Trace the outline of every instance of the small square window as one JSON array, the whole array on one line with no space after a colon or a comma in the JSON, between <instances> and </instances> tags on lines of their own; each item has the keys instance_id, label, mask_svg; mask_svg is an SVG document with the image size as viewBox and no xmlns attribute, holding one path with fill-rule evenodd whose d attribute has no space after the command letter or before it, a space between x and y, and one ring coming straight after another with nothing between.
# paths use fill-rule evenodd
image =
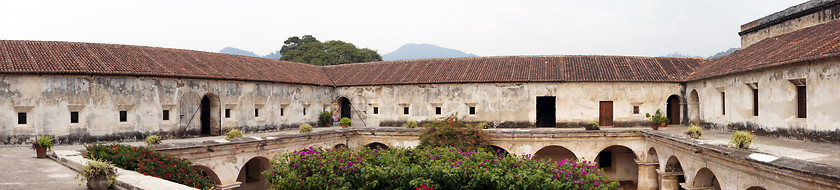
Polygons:
<instances>
[{"instance_id":1,"label":"small square window","mask_svg":"<svg viewBox=\"0 0 840 190\"><path fill-rule=\"evenodd\" d=\"M640 113L639 106L633 106L633 114L639 114Z\"/></svg>"},{"instance_id":2,"label":"small square window","mask_svg":"<svg viewBox=\"0 0 840 190\"><path fill-rule=\"evenodd\" d=\"M436 115L440 115L442 111L441 108L442 107L436 107L435 109L435 113Z\"/></svg>"},{"instance_id":3,"label":"small square window","mask_svg":"<svg viewBox=\"0 0 840 190\"><path fill-rule=\"evenodd\" d=\"M119 115L120 122L127 122L127 111L121 111L120 110Z\"/></svg>"},{"instance_id":4,"label":"small square window","mask_svg":"<svg viewBox=\"0 0 840 190\"><path fill-rule=\"evenodd\" d=\"M229 109L225 109L225 118L230 118L231 116L231 110Z\"/></svg>"},{"instance_id":5,"label":"small square window","mask_svg":"<svg viewBox=\"0 0 840 190\"><path fill-rule=\"evenodd\" d=\"M474 107L469 107L469 115L475 115L475 107L473 106Z\"/></svg>"},{"instance_id":6,"label":"small square window","mask_svg":"<svg viewBox=\"0 0 840 190\"><path fill-rule=\"evenodd\" d=\"M162 116L162 120L170 120L170 117L169 110L163 110Z\"/></svg>"},{"instance_id":7,"label":"small square window","mask_svg":"<svg viewBox=\"0 0 840 190\"><path fill-rule=\"evenodd\" d=\"M18 115L18 124L27 124L26 112L19 112Z\"/></svg>"},{"instance_id":8,"label":"small square window","mask_svg":"<svg viewBox=\"0 0 840 190\"><path fill-rule=\"evenodd\" d=\"M403 112L403 114L407 114L405 115L409 114L409 107L404 107Z\"/></svg>"},{"instance_id":9,"label":"small square window","mask_svg":"<svg viewBox=\"0 0 840 190\"><path fill-rule=\"evenodd\" d=\"M280 116L284 116L284 108L281 108L280 111Z\"/></svg>"},{"instance_id":10,"label":"small square window","mask_svg":"<svg viewBox=\"0 0 840 190\"><path fill-rule=\"evenodd\" d=\"M254 111L255 117L259 117L259 109L255 109L255 113Z\"/></svg>"},{"instance_id":11,"label":"small square window","mask_svg":"<svg viewBox=\"0 0 840 190\"><path fill-rule=\"evenodd\" d=\"M73 123L79 123L79 112L77 111L73 111L71 112L70 113L70 122Z\"/></svg>"},{"instance_id":12,"label":"small square window","mask_svg":"<svg viewBox=\"0 0 840 190\"><path fill-rule=\"evenodd\" d=\"M378 114L379 110L378 112L378 107L373 107L373 114Z\"/></svg>"}]
</instances>

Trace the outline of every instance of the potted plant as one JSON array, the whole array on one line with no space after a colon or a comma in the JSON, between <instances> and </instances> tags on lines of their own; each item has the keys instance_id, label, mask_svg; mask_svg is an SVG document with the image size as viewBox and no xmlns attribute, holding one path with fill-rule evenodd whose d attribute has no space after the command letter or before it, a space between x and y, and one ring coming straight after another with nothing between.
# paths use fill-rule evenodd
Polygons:
<instances>
[{"instance_id":1,"label":"potted plant","mask_svg":"<svg viewBox=\"0 0 840 190\"><path fill-rule=\"evenodd\" d=\"M346 117L342 118L339 122L339 124L343 127L341 128L346 128L352 124L352 123L351 119L350 119Z\"/></svg>"},{"instance_id":2,"label":"potted plant","mask_svg":"<svg viewBox=\"0 0 840 190\"><path fill-rule=\"evenodd\" d=\"M751 145L753 140L755 139L755 135L748 131L740 131L736 130L734 134L730 137L732 138L730 142L729 141L729 146L739 149L747 149Z\"/></svg>"},{"instance_id":3,"label":"potted plant","mask_svg":"<svg viewBox=\"0 0 840 190\"><path fill-rule=\"evenodd\" d=\"M688 129L686 132L686 136L687 135L691 138L695 139L699 139L702 135L702 130L699 126L692 124Z\"/></svg>"},{"instance_id":4,"label":"potted plant","mask_svg":"<svg viewBox=\"0 0 840 190\"><path fill-rule=\"evenodd\" d=\"M46 158L46 152L52 148L54 139L48 136L44 136L37 138L32 144L32 148L36 150L36 152L37 158Z\"/></svg>"},{"instance_id":5,"label":"potted plant","mask_svg":"<svg viewBox=\"0 0 840 190\"><path fill-rule=\"evenodd\" d=\"M600 130L599 125L599 123L595 122L588 122L585 128L585 130Z\"/></svg>"},{"instance_id":6,"label":"potted plant","mask_svg":"<svg viewBox=\"0 0 840 190\"><path fill-rule=\"evenodd\" d=\"M159 144L161 143L161 139L160 136L156 135L150 135L145 138L145 141L147 145L154 145Z\"/></svg>"},{"instance_id":7,"label":"potted plant","mask_svg":"<svg viewBox=\"0 0 840 190\"><path fill-rule=\"evenodd\" d=\"M304 124L299 125L299 132L302 133L309 133L313 131L313 129L311 125L307 124L304 123Z\"/></svg>"},{"instance_id":8,"label":"potted plant","mask_svg":"<svg viewBox=\"0 0 840 190\"><path fill-rule=\"evenodd\" d=\"M97 190L102 190L109 189L110 186L115 183L115 179L116 169L113 165L106 161L98 160L93 160L88 162L79 175L85 176L82 180L87 180L87 185L90 189Z\"/></svg>"},{"instance_id":9,"label":"potted plant","mask_svg":"<svg viewBox=\"0 0 840 190\"><path fill-rule=\"evenodd\" d=\"M229 139L238 138L243 136L241 132L241 130L237 129L231 129L231 130L227 132L227 135L226 139Z\"/></svg>"},{"instance_id":10,"label":"potted plant","mask_svg":"<svg viewBox=\"0 0 840 190\"><path fill-rule=\"evenodd\" d=\"M668 121L669 122L670 121L667 117L663 116L660 109L657 109L655 113L652 116L650 113L646 113L645 115L653 124L652 123L652 127L654 130L658 130L659 126L656 124L660 124L660 126L665 127Z\"/></svg>"},{"instance_id":11,"label":"potted plant","mask_svg":"<svg viewBox=\"0 0 840 190\"><path fill-rule=\"evenodd\" d=\"M329 127L331 127L330 126L332 122L332 117L333 113L329 111L323 111L325 112L321 112L319 116L319 121L320 121L322 126Z\"/></svg>"}]
</instances>

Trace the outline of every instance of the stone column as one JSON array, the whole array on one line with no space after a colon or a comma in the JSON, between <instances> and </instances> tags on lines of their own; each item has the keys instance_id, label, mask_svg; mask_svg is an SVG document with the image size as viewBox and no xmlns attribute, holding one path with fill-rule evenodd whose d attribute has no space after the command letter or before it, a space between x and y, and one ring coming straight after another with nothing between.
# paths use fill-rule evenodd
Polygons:
<instances>
[{"instance_id":1,"label":"stone column","mask_svg":"<svg viewBox=\"0 0 840 190\"><path fill-rule=\"evenodd\" d=\"M657 171L658 163L654 162L644 162L639 160L635 160L638 165L638 179L637 190L657 190L659 186L659 181L658 183L659 176Z\"/></svg>"},{"instance_id":2,"label":"stone column","mask_svg":"<svg viewBox=\"0 0 840 190\"><path fill-rule=\"evenodd\" d=\"M661 190L678 190L679 188L679 182L677 177L683 173L671 172L666 172L656 169L658 170L656 170L659 175L661 180L659 185Z\"/></svg>"}]
</instances>

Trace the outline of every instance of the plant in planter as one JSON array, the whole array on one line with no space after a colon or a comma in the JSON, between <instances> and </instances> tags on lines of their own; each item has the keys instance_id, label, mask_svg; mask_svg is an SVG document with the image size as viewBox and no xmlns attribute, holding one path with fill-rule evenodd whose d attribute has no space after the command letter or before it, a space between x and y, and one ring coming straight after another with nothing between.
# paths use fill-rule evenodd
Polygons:
<instances>
[{"instance_id":1,"label":"plant in planter","mask_svg":"<svg viewBox=\"0 0 840 190\"><path fill-rule=\"evenodd\" d=\"M663 116L660 109L657 109L655 113L652 116L650 113L646 113L645 115L653 124L652 123L652 127L654 130L658 130L659 126L656 125L659 124L663 127L670 121L667 117Z\"/></svg>"},{"instance_id":2,"label":"plant in planter","mask_svg":"<svg viewBox=\"0 0 840 190\"><path fill-rule=\"evenodd\" d=\"M79 175L84 177L82 181L86 180L88 188L95 190L101 190L108 189L116 182L115 175L117 171L115 167L109 162L96 159L87 163L87 164Z\"/></svg>"},{"instance_id":3,"label":"plant in planter","mask_svg":"<svg viewBox=\"0 0 840 190\"><path fill-rule=\"evenodd\" d=\"M412 120L408 120L410 121L407 121L406 126L406 128L416 128L417 126L417 122Z\"/></svg>"},{"instance_id":4,"label":"plant in planter","mask_svg":"<svg viewBox=\"0 0 840 190\"><path fill-rule=\"evenodd\" d=\"M343 128L348 128L346 127L351 126L352 122L351 119L345 117L343 118L339 121L339 123L342 127Z\"/></svg>"},{"instance_id":5,"label":"plant in planter","mask_svg":"<svg viewBox=\"0 0 840 190\"><path fill-rule=\"evenodd\" d=\"M689 136L690 138L699 139L702 135L702 128L699 127L699 126L692 124L688 129L685 134Z\"/></svg>"},{"instance_id":6,"label":"plant in planter","mask_svg":"<svg viewBox=\"0 0 840 190\"><path fill-rule=\"evenodd\" d=\"M238 129L231 129L231 130L227 132L227 137L225 138L229 139L238 138L243 136L240 130Z\"/></svg>"},{"instance_id":7,"label":"plant in planter","mask_svg":"<svg viewBox=\"0 0 840 190\"><path fill-rule=\"evenodd\" d=\"M585 128L587 130L600 130L599 125L599 123L595 122L588 122Z\"/></svg>"},{"instance_id":8,"label":"plant in planter","mask_svg":"<svg viewBox=\"0 0 840 190\"><path fill-rule=\"evenodd\" d=\"M332 122L332 117L333 113L330 111L323 111L325 112L321 112L319 116L319 121L321 125L322 126L326 127L330 127L330 126Z\"/></svg>"},{"instance_id":9,"label":"plant in planter","mask_svg":"<svg viewBox=\"0 0 840 190\"><path fill-rule=\"evenodd\" d=\"M161 142L161 137L157 135L150 135L145 138L145 143L148 145L153 145L160 144Z\"/></svg>"},{"instance_id":10,"label":"plant in planter","mask_svg":"<svg viewBox=\"0 0 840 190\"><path fill-rule=\"evenodd\" d=\"M37 158L46 158L46 152L52 148L54 139L48 136L44 136L37 138L32 144L32 148L36 150L36 152Z\"/></svg>"},{"instance_id":11,"label":"plant in planter","mask_svg":"<svg viewBox=\"0 0 840 190\"><path fill-rule=\"evenodd\" d=\"M301 124L299 127L299 132L302 133L309 133L313 131L313 129L311 125L307 124Z\"/></svg>"},{"instance_id":12,"label":"plant in planter","mask_svg":"<svg viewBox=\"0 0 840 190\"><path fill-rule=\"evenodd\" d=\"M739 149L747 149L752 143L755 138L755 135L748 131L742 131L736 130L734 134L730 137L732 138L730 142L729 141L729 146L732 147Z\"/></svg>"}]
</instances>

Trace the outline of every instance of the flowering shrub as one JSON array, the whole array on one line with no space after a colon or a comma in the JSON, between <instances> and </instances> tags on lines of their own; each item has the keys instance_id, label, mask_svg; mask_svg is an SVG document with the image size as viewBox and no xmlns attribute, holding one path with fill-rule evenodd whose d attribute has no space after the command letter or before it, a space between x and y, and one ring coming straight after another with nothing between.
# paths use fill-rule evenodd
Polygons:
<instances>
[{"instance_id":1,"label":"flowering shrub","mask_svg":"<svg viewBox=\"0 0 840 190\"><path fill-rule=\"evenodd\" d=\"M232 129L227 132L227 137L225 138L229 139L238 138L243 136L240 130L238 129Z\"/></svg>"},{"instance_id":2,"label":"flowering shrub","mask_svg":"<svg viewBox=\"0 0 840 190\"><path fill-rule=\"evenodd\" d=\"M304 124L299 125L299 132L302 133L309 133L313 131L313 127L311 125L307 124L304 123Z\"/></svg>"},{"instance_id":3,"label":"flowering shrub","mask_svg":"<svg viewBox=\"0 0 840 190\"><path fill-rule=\"evenodd\" d=\"M455 148L443 147L424 149L413 149L393 148L385 150L357 149L327 149L311 148L281 155L272 160L273 169L264 172L271 189L617 189L618 183L609 181L597 167L588 162L572 162L565 160L559 162L551 163L531 159L529 155L520 157L496 155L482 150L474 152Z\"/></svg>"},{"instance_id":4,"label":"flowering shrub","mask_svg":"<svg viewBox=\"0 0 840 190\"><path fill-rule=\"evenodd\" d=\"M160 178L189 186L202 189L209 189L215 187L210 179L202 173L200 169L192 167L192 163L182 158L164 155L152 150L145 148L132 147L124 145L108 145L98 144L96 145L86 146L88 153L83 155L86 159L108 161L121 168L135 171L142 174Z\"/></svg>"},{"instance_id":5,"label":"flowering shrub","mask_svg":"<svg viewBox=\"0 0 840 190\"><path fill-rule=\"evenodd\" d=\"M159 144L161 143L161 139L160 136L156 135L150 135L145 138L145 143L148 145L154 145Z\"/></svg>"},{"instance_id":6,"label":"flowering shrub","mask_svg":"<svg viewBox=\"0 0 840 190\"><path fill-rule=\"evenodd\" d=\"M421 142L420 147L445 147L449 146L467 150L476 150L479 148L489 146L489 137L488 133L480 128L468 126L464 123L455 115L451 115L441 120L436 120L426 124L419 137Z\"/></svg>"}]
</instances>

